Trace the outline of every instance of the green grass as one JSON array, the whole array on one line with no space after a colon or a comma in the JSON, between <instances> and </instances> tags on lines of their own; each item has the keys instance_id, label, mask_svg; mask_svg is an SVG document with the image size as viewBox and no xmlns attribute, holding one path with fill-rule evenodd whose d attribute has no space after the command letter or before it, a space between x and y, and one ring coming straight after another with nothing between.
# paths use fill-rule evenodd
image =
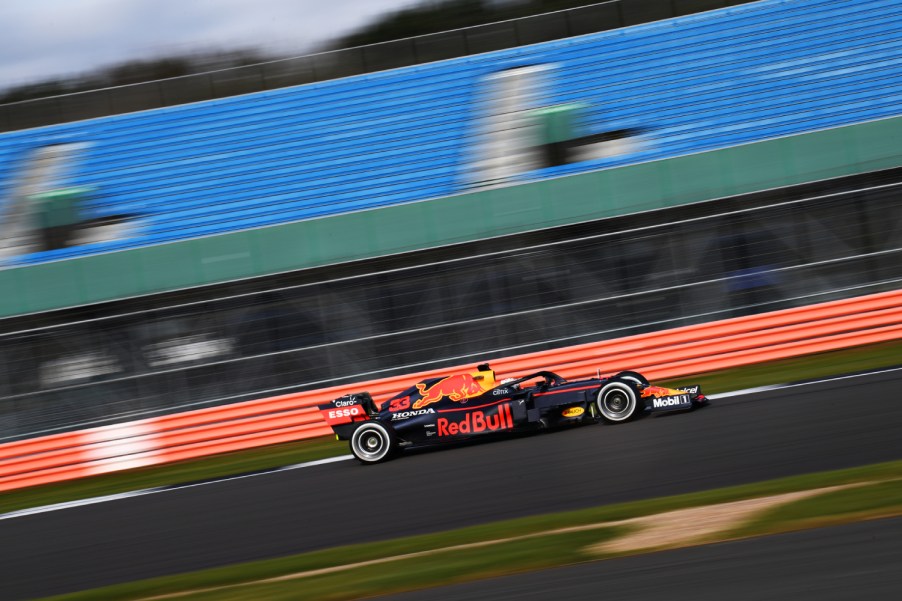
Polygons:
<instances>
[{"instance_id":1,"label":"green grass","mask_svg":"<svg viewBox=\"0 0 902 601\"><path fill-rule=\"evenodd\" d=\"M605 526L609 522L667 511L857 482L879 482L828 493L783 506L756 518L735 532L724 533L724 538L760 534L810 525L812 516L831 517L834 522L902 513L902 460L881 464L794 477L696 493L517 519L402 539L341 547L276 559L246 563L81 592L53 598L70 601L109 599L130 599L192 591L188 599L352 599L600 559L588 546L619 537L629 531L625 526ZM260 581L311 570L346 565L424 551L436 551L429 555L407 558L325 574L271 582ZM463 549L449 547L486 541L500 541L514 537L518 538L485 546ZM567 532L550 532L558 529L599 523L596 529ZM233 587L202 593L204 588Z\"/></svg>"},{"instance_id":2,"label":"green grass","mask_svg":"<svg viewBox=\"0 0 902 601\"><path fill-rule=\"evenodd\" d=\"M330 600L353 599L379 594L388 594L491 577L516 572L540 569L588 560L589 556L584 550L587 546L612 539L621 532L623 528L610 528L584 532L544 536L540 539L526 539L462 551L454 550L392 563L357 568L350 571L279 582L263 583L190 595L191 599L203 600L240 599L297 600Z\"/></svg>"},{"instance_id":3,"label":"green grass","mask_svg":"<svg viewBox=\"0 0 902 601\"><path fill-rule=\"evenodd\" d=\"M328 437L220 455L161 466L143 468L0 494L0 513L33 507L158 486L177 484L262 470L350 453L346 444ZM671 380L660 384L673 386L699 383L708 394L764 385L824 377L872 369L899 366L902 355L902 340L887 343L823 353Z\"/></svg>"},{"instance_id":4,"label":"green grass","mask_svg":"<svg viewBox=\"0 0 902 601\"><path fill-rule=\"evenodd\" d=\"M732 533L737 536L747 536L820 526L849 521L896 515L902 511L902 480L890 480L869 485L839 490L783 505L766 512Z\"/></svg>"},{"instance_id":5,"label":"green grass","mask_svg":"<svg viewBox=\"0 0 902 601\"><path fill-rule=\"evenodd\" d=\"M586 561L588 556L584 548L604 541L611 540L627 529L613 528L544 536L540 538L526 539L464 551L454 551L428 556L408 566L396 564L387 570L384 566L375 566L354 571L353 588L348 586L348 574L323 576L299 586L295 583L283 583L281 589L273 592L284 596L274 598L289 599L300 590L304 590L304 599L349 599L371 594L374 590L382 594L466 581ZM267 590L260 590L255 586L248 591L251 595L266 594ZM402 570L403 578L398 578L398 569Z\"/></svg>"}]
</instances>

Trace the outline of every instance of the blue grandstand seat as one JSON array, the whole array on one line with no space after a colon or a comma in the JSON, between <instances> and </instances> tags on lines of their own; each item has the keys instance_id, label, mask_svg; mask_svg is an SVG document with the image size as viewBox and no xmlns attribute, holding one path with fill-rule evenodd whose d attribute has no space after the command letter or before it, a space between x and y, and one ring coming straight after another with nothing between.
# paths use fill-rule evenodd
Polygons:
<instances>
[{"instance_id":1,"label":"blue grandstand seat","mask_svg":"<svg viewBox=\"0 0 902 601\"><path fill-rule=\"evenodd\" d=\"M755 3L617 30L413 67L218 100L0 135L0 196L9 191L20 157L35 147L59 141L87 141L93 143L72 184L93 186L101 192L90 204L92 215L138 214L139 231L134 238L18 257L16 263L34 263L444 196L461 191L469 134L473 131L477 91L482 78L498 70L523 64L555 63L552 104L578 102L589 106L588 127L596 132L624 127L644 129L645 145L636 153L534 171L523 176L523 181L625 165L891 116L902 113L902 4L893 0L765 0Z\"/></svg>"}]
</instances>

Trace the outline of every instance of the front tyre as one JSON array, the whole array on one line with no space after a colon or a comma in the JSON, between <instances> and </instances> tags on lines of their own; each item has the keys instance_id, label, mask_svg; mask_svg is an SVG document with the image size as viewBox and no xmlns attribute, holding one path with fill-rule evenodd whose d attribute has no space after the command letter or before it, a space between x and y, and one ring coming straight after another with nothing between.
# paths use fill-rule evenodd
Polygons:
<instances>
[{"instance_id":1,"label":"front tyre","mask_svg":"<svg viewBox=\"0 0 902 601\"><path fill-rule=\"evenodd\" d=\"M350 440L350 448L353 455L362 463L371 464L387 460L393 455L397 448L397 439L392 429L377 421L364 422L353 433Z\"/></svg>"},{"instance_id":2,"label":"front tyre","mask_svg":"<svg viewBox=\"0 0 902 601\"><path fill-rule=\"evenodd\" d=\"M627 421L636 415L638 406L637 395L634 388L625 382L613 381L606 384L598 393L596 403L599 412L606 422L618 423Z\"/></svg>"},{"instance_id":3,"label":"front tyre","mask_svg":"<svg viewBox=\"0 0 902 601\"><path fill-rule=\"evenodd\" d=\"M615 377L621 379L630 380L641 386L649 386L651 382L641 374L637 372L633 371L623 371L618 373Z\"/></svg>"}]
</instances>

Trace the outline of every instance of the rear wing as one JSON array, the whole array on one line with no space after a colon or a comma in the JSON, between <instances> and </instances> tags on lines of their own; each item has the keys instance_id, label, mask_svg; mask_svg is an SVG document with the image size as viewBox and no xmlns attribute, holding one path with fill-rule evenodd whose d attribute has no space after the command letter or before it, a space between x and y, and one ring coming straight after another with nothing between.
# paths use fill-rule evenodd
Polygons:
<instances>
[{"instance_id":1,"label":"rear wing","mask_svg":"<svg viewBox=\"0 0 902 601\"><path fill-rule=\"evenodd\" d=\"M339 439L347 439L353 430L355 423L365 421L378 414L378 409L369 392L360 392L346 395L333 400L325 404L317 405L324 420L333 430Z\"/></svg>"}]
</instances>

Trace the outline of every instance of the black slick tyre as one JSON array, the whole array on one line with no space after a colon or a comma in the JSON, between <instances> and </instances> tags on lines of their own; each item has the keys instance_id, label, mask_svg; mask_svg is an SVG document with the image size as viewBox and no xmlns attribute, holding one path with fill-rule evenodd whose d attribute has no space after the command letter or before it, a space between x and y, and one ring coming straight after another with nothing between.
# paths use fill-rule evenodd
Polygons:
<instances>
[{"instance_id":1,"label":"black slick tyre","mask_svg":"<svg viewBox=\"0 0 902 601\"><path fill-rule=\"evenodd\" d=\"M385 461L393 456L397 450L397 439L393 429L377 421L368 421L359 426L353 433L350 439L350 448L353 455L361 462L365 464L372 464Z\"/></svg>"},{"instance_id":2,"label":"black slick tyre","mask_svg":"<svg viewBox=\"0 0 902 601\"><path fill-rule=\"evenodd\" d=\"M596 401L597 409L604 421L612 423L621 423L629 420L637 414L639 406L638 396L634 387L623 381L610 381L602 387L597 396Z\"/></svg>"}]
</instances>

